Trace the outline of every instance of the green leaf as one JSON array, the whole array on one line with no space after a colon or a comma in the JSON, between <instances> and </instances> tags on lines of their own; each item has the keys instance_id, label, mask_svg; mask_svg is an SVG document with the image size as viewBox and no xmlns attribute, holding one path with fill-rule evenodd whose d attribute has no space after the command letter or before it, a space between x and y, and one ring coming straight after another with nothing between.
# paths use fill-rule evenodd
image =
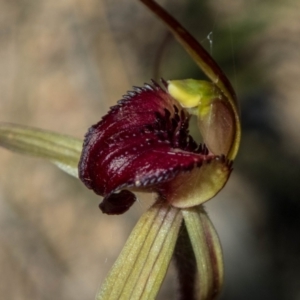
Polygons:
<instances>
[{"instance_id":1,"label":"green leaf","mask_svg":"<svg viewBox=\"0 0 300 300\"><path fill-rule=\"evenodd\" d=\"M0 123L0 146L19 153L38 157L50 160L52 162L64 171L73 176L78 177L78 163L80 158L82 146L82 141L78 139L68 136L48 131L7 123Z\"/></svg>"},{"instance_id":2,"label":"green leaf","mask_svg":"<svg viewBox=\"0 0 300 300\"><path fill-rule=\"evenodd\" d=\"M202 206L201 206L191 208L182 210L185 223L195 255L197 264L198 278L197 292L198 294L196 299L206 300L211 299L215 299L221 288L223 281L223 261L221 245L217 234L210 220Z\"/></svg>"},{"instance_id":3,"label":"green leaf","mask_svg":"<svg viewBox=\"0 0 300 300\"><path fill-rule=\"evenodd\" d=\"M182 219L181 211L166 204L158 203L153 206L142 216L133 230L122 251L106 279L97 297L98 300L137 299L155 299L164 278L171 259L174 249Z\"/></svg>"}]
</instances>

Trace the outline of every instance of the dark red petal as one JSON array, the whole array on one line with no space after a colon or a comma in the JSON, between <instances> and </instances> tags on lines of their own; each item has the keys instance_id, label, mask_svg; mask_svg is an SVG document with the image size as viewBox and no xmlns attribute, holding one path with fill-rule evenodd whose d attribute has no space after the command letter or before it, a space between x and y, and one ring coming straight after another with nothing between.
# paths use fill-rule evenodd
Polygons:
<instances>
[{"instance_id":1,"label":"dark red petal","mask_svg":"<svg viewBox=\"0 0 300 300\"><path fill-rule=\"evenodd\" d=\"M106 196L125 187L153 187L160 183L168 181L176 176L178 172L190 170L197 165L201 165L204 160L210 158L196 151L197 145L188 134L188 125L189 115L174 99L157 85L152 86L146 85L145 87L129 93L97 124L91 127L85 138L84 147L79 166L79 175L82 181L99 195Z\"/></svg>"},{"instance_id":2,"label":"dark red petal","mask_svg":"<svg viewBox=\"0 0 300 300\"><path fill-rule=\"evenodd\" d=\"M103 199L102 203L100 203L99 207L103 213L105 213L111 215L115 215L122 214L128 210L134 203L136 199L135 195L131 192L127 190L123 190L118 193L114 193L109 195Z\"/></svg>"}]
</instances>

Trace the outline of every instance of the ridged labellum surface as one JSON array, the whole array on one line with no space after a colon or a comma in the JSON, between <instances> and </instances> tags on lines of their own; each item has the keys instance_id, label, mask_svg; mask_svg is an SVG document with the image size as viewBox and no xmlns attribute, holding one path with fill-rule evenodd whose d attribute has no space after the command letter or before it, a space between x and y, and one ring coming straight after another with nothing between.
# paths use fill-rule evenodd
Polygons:
<instances>
[{"instance_id":1,"label":"ridged labellum surface","mask_svg":"<svg viewBox=\"0 0 300 300\"><path fill-rule=\"evenodd\" d=\"M134 92L129 92L98 123L91 127L85 137L79 168L79 176L86 186L105 198L100 205L102 211L109 214L119 214L128 210L135 200L135 195L130 191L135 189L155 191L161 194L166 190L164 186L167 184L167 194L173 194L169 183L180 174L188 174L194 169L200 169L203 163L208 163L215 160L219 160L217 171L225 169L225 174L221 175L224 186L230 172L230 167L225 159L220 161L220 157L209 154L205 146L198 145L189 134L188 130L189 116L188 112L162 88L154 82L152 86L147 84L142 88L135 88ZM210 168L208 173L213 173ZM181 176L183 181L186 176ZM202 174L200 178L206 174Z\"/></svg>"}]
</instances>

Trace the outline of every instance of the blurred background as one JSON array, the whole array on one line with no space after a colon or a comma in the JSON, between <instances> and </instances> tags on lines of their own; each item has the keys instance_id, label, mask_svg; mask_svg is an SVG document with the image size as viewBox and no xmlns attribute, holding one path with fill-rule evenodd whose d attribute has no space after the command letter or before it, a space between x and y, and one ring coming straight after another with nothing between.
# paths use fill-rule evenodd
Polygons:
<instances>
[{"instance_id":1,"label":"blurred background","mask_svg":"<svg viewBox=\"0 0 300 300\"><path fill-rule=\"evenodd\" d=\"M292 299L300 299L300 131L300 2L296 0L279 1L213 0L162 0L158 2L174 15L202 44L220 64L236 89L241 105L243 136L239 154L234 165L234 171L226 188L213 200L206 205L209 214L218 231L224 248L225 268L225 285L220 299ZM153 78L177 79L192 78L204 78L201 72L167 32L160 22L154 17L136 0L121 1L117 0L0 0L0 121L17 123L60 132L82 138L89 127L96 122L134 85L141 85ZM93 300L98 288L117 256L138 218L149 207L154 196L139 195L141 200L125 216L104 216L97 207L101 200L79 182L44 161L22 156L0 149L0 292L2 299L61 300ZM158 299L176 299L176 276L172 265Z\"/></svg>"}]
</instances>

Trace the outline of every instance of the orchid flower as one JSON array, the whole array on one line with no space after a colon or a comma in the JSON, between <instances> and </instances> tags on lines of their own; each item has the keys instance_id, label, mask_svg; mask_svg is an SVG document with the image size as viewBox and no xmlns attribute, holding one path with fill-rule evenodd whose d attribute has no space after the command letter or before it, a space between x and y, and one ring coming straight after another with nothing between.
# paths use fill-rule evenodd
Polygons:
<instances>
[{"instance_id":1,"label":"orchid flower","mask_svg":"<svg viewBox=\"0 0 300 300\"><path fill-rule=\"evenodd\" d=\"M103 198L99 208L106 214L124 214L136 200L135 191L156 193L156 201L141 217L128 239L121 253L101 287L96 299L154 299L159 290L173 256L178 270L180 298L185 299L214 299L219 293L223 280L223 263L221 246L216 232L203 207L203 203L215 196L225 185L232 170L232 163L238 151L240 140L240 120L237 100L230 82L213 59L191 35L171 16L152 0L139 0L160 18L179 42L211 81L204 81L191 79L163 81L159 84L154 81L127 93L100 121L89 129L83 142L77 139L55 133L13 124L0 124L0 145L11 150L48 159L69 174L79 178L87 187ZM191 115L196 115L204 144L197 144L189 133L189 123Z\"/></svg>"}]
</instances>

